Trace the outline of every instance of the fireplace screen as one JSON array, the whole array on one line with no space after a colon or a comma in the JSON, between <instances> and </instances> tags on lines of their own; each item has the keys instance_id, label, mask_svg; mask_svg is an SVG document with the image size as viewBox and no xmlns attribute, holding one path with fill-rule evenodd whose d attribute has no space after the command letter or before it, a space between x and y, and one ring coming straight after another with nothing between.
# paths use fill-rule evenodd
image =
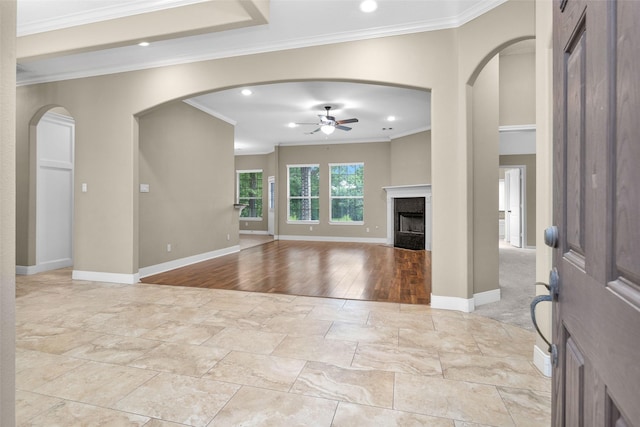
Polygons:
<instances>
[{"instance_id":1,"label":"fireplace screen","mask_svg":"<svg viewBox=\"0 0 640 427\"><path fill-rule=\"evenodd\" d=\"M424 215L420 214L415 214L399 213L399 231L403 233L424 234L425 230Z\"/></svg>"}]
</instances>

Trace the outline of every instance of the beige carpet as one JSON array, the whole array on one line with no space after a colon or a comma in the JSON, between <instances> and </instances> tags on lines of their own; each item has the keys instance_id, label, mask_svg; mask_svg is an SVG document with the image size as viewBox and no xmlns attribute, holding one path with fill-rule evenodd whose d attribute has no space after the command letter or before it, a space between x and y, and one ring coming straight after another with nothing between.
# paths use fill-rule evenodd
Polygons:
<instances>
[{"instance_id":1,"label":"beige carpet","mask_svg":"<svg viewBox=\"0 0 640 427\"><path fill-rule=\"evenodd\" d=\"M501 242L499 249L499 279L501 291L501 301L480 306L476 308L475 314L487 317L530 330L534 330L530 316L530 304L535 295L535 249L525 249L515 248Z\"/></svg>"}]
</instances>

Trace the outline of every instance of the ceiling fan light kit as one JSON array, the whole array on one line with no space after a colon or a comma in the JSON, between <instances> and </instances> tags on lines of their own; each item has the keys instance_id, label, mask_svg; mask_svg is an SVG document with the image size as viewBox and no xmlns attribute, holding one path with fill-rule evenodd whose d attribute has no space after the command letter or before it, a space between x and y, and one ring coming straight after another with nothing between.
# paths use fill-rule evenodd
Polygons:
<instances>
[{"instance_id":1,"label":"ceiling fan light kit","mask_svg":"<svg viewBox=\"0 0 640 427\"><path fill-rule=\"evenodd\" d=\"M343 126L343 124L351 123L355 123L359 121L357 118L354 118L342 120L336 120L334 116L330 116L329 112L332 107L330 106L325 106L326 114L324 115L318 115L319 119L320 119L319 123L295 123L298 125L316 125L320 127L311 132L307 132L307 134L313 134L321 130L325 135L330 135L337 129L345 131L349 131L352 129L351 127Z\"/></svg>"},{"instance_id":2,"label":"ceiling fan light kit","mask_svg":"<svg viewBox=\"0 0 640 427\"><path fill-rule=\"evenodd\" d=\"M322 125L320 129L323 133L327 135L331 135L335 130L335 127L332 126L328 124L324 124L326 125Z\"/></svg>"}]
</instances>

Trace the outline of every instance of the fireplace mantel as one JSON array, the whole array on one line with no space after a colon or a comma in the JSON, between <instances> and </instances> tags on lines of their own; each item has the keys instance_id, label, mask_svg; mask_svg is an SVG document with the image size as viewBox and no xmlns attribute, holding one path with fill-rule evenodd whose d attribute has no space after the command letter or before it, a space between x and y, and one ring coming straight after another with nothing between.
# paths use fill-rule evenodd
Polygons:
<instances>
[{"instance_id":1,"label":"fireplace mantel","mask_svg":"<svg viewBox=\"0 0 640 427\"><path fill-rule=\"evenodd\" d=\"M387 197L387 244L394 245L394 198L413 197L425 197L425 250L431 250L431 185L429 184L419 184L417 185L389 186L382 188L386 191Z\"/></svg>"}]
</instances>

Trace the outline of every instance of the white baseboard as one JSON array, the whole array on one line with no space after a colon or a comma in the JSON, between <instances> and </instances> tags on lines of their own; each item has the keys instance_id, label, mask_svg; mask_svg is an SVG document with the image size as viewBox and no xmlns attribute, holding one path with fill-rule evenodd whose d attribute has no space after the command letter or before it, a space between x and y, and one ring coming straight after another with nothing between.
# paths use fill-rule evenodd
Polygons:
<instances>
[{"instance_id":1,"label":"white baseboard","mask_svg":"<svg viewBox=\"0 0 640 427\"><path fill-rule=\"evenodd\" d=\"M332 242L362 243L386 244L388 239L384 238L369 238L347 237L325 236L316 236L294 235L277 235L277 240L302 241Z\"/></svg>"},{"instance_id":2,"label":"white baseboard","mask_svg":"<svg viewBox=\"0 0 640 427\"><path fill-rule=\"evenodd\" d=\"M33 266L18 266L17 264L16 269L16 274L19 275L31 275L39 273L39 268L37 265Z\"/></svg>"},{"instance_id":3,"label":"white baseboard","mask_svg":"<svg viewBox=\"0 0 640 427\"><path fill-rule=\"evenodd\" d=\"M239 234L247 234L260 235L268 235L268 231L264 230L239 230Z\"/></svg>"},{"instance_id":4,"label":"white baseboard","mask_svg":"<svg viewBox=\"0 0 640 427\"><path fill-rule=\"evenodd\" d=\"M77 280L101 282L131 284L139 283L139 274L129 274L113 273L99 272L85 271L73 270L72 275L72 280Z\"/></svg>"},{"instance_id":5,"label":"white baseboard","mask_svg":"<svg viewBox=\"0 0 640 427\"><path fill-rule=\"evenodd\" d=\"M475 308L474 302L474 298L468 299L456 297L440 296L435 295L431 294L431 303L430 301L431 308L438 309L450 310L459 311L467 313L473 312Z\"/></svg>"},{"instance_id":6,"label":"white baseboard","mask_svg":"<svg viewBox=\"0 0 640 427\"><path fill-rule=\"evenodd\" d=\"M73 265L73 260L67 258L62 260L51 261L31 266L16 266L16 275L31 275L53 270L70 267Z\"/></svg>"},{"instance_id":7,"label":"white baseboard","mask_svg":"<svg viewBox=\"0 0 640 427\"><path fill-rule=\"evenodd\" d=\"M236 245L230 247L221 249L192 256L174 260L163 263L141 268L139 270L138 274L140 278L142 278L189 265L200 262L230 254L240 252L240 245Z\"/></svg>"},{"instance_id":8,"label":"white baseboard","mask_svg":"<svg viewBox=\"0 0 640 427\"><path fill-rule=\"evenodd\" d=\"M551 378L552 374L551 357L547 352L541 349L536 345L534 345L533 356L533 362L537 369L544 375Z\"/></svg>"},{"instance_id":9,"label":"white baseboard","mask_svg":"<svg viewBox=\"0 0 640 427\"><path fill-rule=\"evenodd\" d=\"M501 291L500 288L488 291L474 294L474 303L475 307L477 307L486 304L500 301L501 297Z\"/></svg>"}]
</instances>

